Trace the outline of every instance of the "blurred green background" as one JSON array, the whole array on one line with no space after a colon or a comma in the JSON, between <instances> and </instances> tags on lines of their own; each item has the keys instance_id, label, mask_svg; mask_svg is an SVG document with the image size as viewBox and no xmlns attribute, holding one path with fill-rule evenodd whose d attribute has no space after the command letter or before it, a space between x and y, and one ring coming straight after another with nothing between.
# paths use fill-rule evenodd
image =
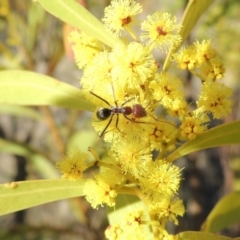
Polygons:
<instances>
[{"instance_id":1,"label":"blurred green background","mask_svg":"<svg viewBox=\"0 0 240 240\"><path fill-rule=\"evenodd\" d=\"M105 145L99 138L92 128L90 119L91 113L70 110L53 107L24 107L0 105L0 183L46 178L59 178L60 174L55 170L54 163L62 157L69 149L76 148L86 151L89 145L98 150L99 155L103 154ZM67 38L72 28L45 12L40 5L29 0L0 0L0 70L11 69L22 69L37 72L51 76L80 88L81 70L77 69ZM175 233L186 230L198 230L211 209L221 196L232 191L240 188L240 146L229 146L195 153L179 160L177 164L183 168L183 180L180 194L184 201L187 211L186 215L180 219L179 227L168 226ZM81 198L47 204L0 217L0 239L13 240L17 239L34 240L86 239L90 240L104 239L103 232L107 225L105 209L92 210L87 202ZM240 0L216 0L195 27L186 43L191 43L196 40L212 39L212 44L225 63L226 71L224 82L234 89L234 105L232 115L222 121L226 123L240 118ZM187 0L142 0L137 2L143 4L143 12L139 17L140 21L158 10L169 12L181 19ZM170 70L177 73L184 81L189 102L195 101L198 94L198 82L188 72L179 72L173 65ZM110 2L106 0L89 0L80 2L97 17L102 18L104 9ZM240 225L236 225L223 231L222 234L233 237L240 235ZM166 56L156 52L161 67ZM212 127L221 122L212 122Z\"/></svg>"}]
</instances>

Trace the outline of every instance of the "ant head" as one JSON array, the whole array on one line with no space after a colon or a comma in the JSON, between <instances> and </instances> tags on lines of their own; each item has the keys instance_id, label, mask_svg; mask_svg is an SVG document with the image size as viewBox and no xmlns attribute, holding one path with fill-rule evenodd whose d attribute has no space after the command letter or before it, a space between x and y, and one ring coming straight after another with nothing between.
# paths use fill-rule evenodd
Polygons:
<instances>
[{"instance_id":1,"label":"ant head","mask_svg":"<svg viewBox=\"0 0 240 240\"><path fill-rule=\"evenodd\" d=\"M108 108L100 108L96 113L97 118L102 121L103 120L105 120L109 118L112 112L112 110Z\"/></svg>"}]
</instances>

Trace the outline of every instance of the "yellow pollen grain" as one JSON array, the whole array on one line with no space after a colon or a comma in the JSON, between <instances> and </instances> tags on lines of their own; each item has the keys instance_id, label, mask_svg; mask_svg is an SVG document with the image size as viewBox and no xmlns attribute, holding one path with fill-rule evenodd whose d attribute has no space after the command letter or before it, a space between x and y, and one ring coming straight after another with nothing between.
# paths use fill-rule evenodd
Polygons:
<instances>
[{"instance_id":1,"label":"yellow pollen grain","mask_svg":"<svg viewBox=\"0 0 240 240\"><path fill-rule=\"evenodd\" d=\"M13 189L17 187L19 185L15 182L10 182L12 183L8 183L4 184L4 187Z\"/></svg>"}]
</instances>

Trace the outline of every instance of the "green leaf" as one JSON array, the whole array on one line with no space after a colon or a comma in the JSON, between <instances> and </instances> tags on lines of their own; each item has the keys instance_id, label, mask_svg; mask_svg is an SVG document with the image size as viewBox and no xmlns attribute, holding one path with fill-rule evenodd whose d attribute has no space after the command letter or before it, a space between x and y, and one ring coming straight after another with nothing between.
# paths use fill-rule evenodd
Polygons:
<instances>
[{"instance_id":1,"label":"green leaf","mask_svg":"<svg viewBox=\"0 0 240 240\"><path fill-rule=\"evenodd\" d=\"M55 180L41 180L18 182L0 185L0 215L2 215L32 207L46 203L64 199L81 196L83 195L82 190L84 182L83 180L72 181L66 180L59 179Z\"/></svg>"},{"instance_id":2,"label":"green leaf","mask_svg":"<svg viewBox=\"0 0 240 240\"><path fill-rule=\"evenodd\" d=\"M182 44L186 40L193 28L196 24L199 19L206 11L209 7L214 1L215 0L190 0L192 1L188 1L188 4L185 10L183 18L181 23L183 27L182 28L180 32L180 34L182 38ZM172 54L176 52L179 48L180 46L177 48L171 49L166 58L165 63L164 61L163 71L167 71L172 61Z\"/></svg>"},{"instance_id":3,"label":"green leaf","mask_svg":"<svg viewBox=\"0 0 240 240\"><path fill-rule=\"evenodd\" d=\"M52 1L46 0L36 0L41 4L44 9L53 15L65 22L77 28L94 37L100 41L111 47L113 47L119 44L124 44L120 39L115 38L105 30L104 25L93 15L75 0L56 0Z\"/></svg>"},{"instance_id":4,"label":"green leaf","mask_svg":"<svg viewBox=\"0 0 240 240\"><path fill-rule=\"evenodd\" d=\"M112 226L114 224L120 223L121 219L128 213L133 211L135 209L140 207L144 208L143 204L139 199L137 196L121 194L117 196L116 201L116 206L113 208L108 207L108 218L109 222Z\"/></svg>"},{"instance_id":5,"label":"green leaf","mask_svg":"<svg viewBox=\"0 0 240 240\"><path fill-rule=\"evenodd\" d=\"M240 191L240 156L239 154L235 156L232 156L231 152L230 155L230 160L229 162L230 166L229 166L233 175L234 175L234 179L232 184L231 185L232 191Z\"/></svg>"},{"instance_id":6,"label":"green leaf","mask_svg":"<svg viewBox=\"0 0 240 240\"><path fill-rule=\"evenodd\" d=\"M195 0L193 1L189 1L182 20L182 28L180 34L182 37L183 42L186 40L193 28L196 24L202 15L206 12L209 7L214 1L215 0Z\"/></svg>"},{"instance_id":7,"label":"green leaf","mask_svg":"<svg viewBox=\"0 0 240 240\"><path fill-rule=\"evenodd\" d=\"M240 122L239 120L234 122L220 125L220 126L215 127L207 131L193 140L187 142L177 149L167 157L167 161L173 161L179 158L192 152L198 151L204 149L225 145L240 144Z\"/></svg>"},{"instance_id":8,"label":"green leaf","mask_svg":"<svg viewBox=\"0 0 240 240\"><path fill-rule=\"evenodd\" d=\"M46 11L40 6L32 1L31 4L28 9L27 14L27 33L25 46L29 54L30 53L35 50L34 49L36 42L36 38L38 37L39 27L44 21L44 19L46 15Z\"/></svg>"},{"instance_id":9,"label":"green leaf","mask_svg":"<svg viewBox=\"0 0 240 240\"><path fill-rule=\"evenodd\" d=\"M225 228L235 223L239 223L240 221L240 191L238 191L229 194L223 197L216 205L210 213L202 227L202 230L206 232L215 232Z\"/></svg>"},{"instance_id":10,"label":"green leaf","mask_svg":"<svg viewBox=\"0 0 240 240\"><path fill-rule=\"evenodd\" d=\"M26 145L9 141L0 138L0 153L8 153L16 155L23 156L28 160L35 170L39 172L43 178L58 178L59 174L56 169L53 163L49 161L47 157L40 153L32 149Z\"/></svg>"},{"instance_id":11,"label":"green leaf","mask_svg":"<svg viewBox=\"0 0 240 240\"><path fill-rule=\"evenodd\" d=\"M77 132L76 132L72 135L67 144L67 152L73 149L78 149L79 151L88 152L88 150L89 146L93 146L95 142L99 139L99 137L96 133L96 132L90 130L88 131L82 130ZM82 144L79 144L80 143Z\"/></svg>"},{"instance_id":12,"label":"green leaf","mask_svg":"<svg viewBox=\"0 0 240 240\"><path fill-rule=\"evenodd\" d=\"M74 109L91 110L95 107L88 101L85 98L80 90L70 85L47 76L32 72L28 71L20 70L6 70L0 72L0 104L5 104L26 105L30 106L43 105L50 105Z\"/></svg>"},{"instance_id":13,"label":"green leaf","mask_svg":"<svg viewBox=\"0 0 240 240\"><path fill-rule=\"evenodd\" d=\"M223 236L213 234L209 233L199 232L189 231L185 231L187 232L183 232L177 235L179 240L203 240L201 239L208 240L233 240L233 238L231 238Z\"/></svg>"}]
</instances>

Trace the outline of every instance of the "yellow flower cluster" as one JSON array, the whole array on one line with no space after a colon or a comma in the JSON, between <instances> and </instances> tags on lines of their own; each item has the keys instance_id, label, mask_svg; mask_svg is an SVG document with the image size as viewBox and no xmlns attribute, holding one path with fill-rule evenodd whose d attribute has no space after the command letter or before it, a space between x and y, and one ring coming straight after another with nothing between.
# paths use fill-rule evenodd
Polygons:
<instances>
[{"instance_id":1,"label":"yellow flower cluster","mask_svg":"<svg viewBox=\"0 0 240 240\"><path fill-rule=\"evenodd\" d=\"M177 195L181 178L181 171L178 167L167 161L167 154L175 149L180 142L194 139L208 129L207 125L210 120L209 113L215 118L225 117L231 111L231 90L218 81L224 75L224 68L216 52L212 47L210 41L196 42L175 54L173 59L181 69L187 69L201 79L202 87L195 109L190 109L185 98L183 83L179 78L160 69L152 51L157 50L167 52L181 44L181 37L179 33L182 26L177 23L177 19L168 13L158 12L149 17L139 26L135 16L143 10L141 6L133 0L112 0L110 6L106 8L103 22L106 28L115 38L123 38L123 44L110 49L97 40L82 32L76 30L71 33L69 39L72 45L77 64L83 71L81 82L82 90L88 99L96 105L96 113L93 117L92 122L95 129L104 140L110 143L110 147L107 158L100 159L94 151L90 149L96 160L89 164L85 163L86 156L81 156L78 162L74 160L69 166L70 160L61 161L58 166L65 178L74 179L82 176L82 172L89 167L96 165L100 167L100 172L92 178L87 180L84 189L84 194L94 208L104 204L115 206L115 200L118 194L124 193L138 196L144 205L140 210L134 211L118 224L110 227L106 230L106 238L111 239L145 239L145 235L148 228L142 227L147 225L152 227L155 239L175 239L165 229L166 223L171 220L174 224L178 223L177 217L184 215L184 208L182 202ZM137 26L142 32L139 38L134 31Z\"/></svg>"},{"instance_id":2,"label":"yellow flower cluster","mask_svg":"<svg viewBox=\"0 0 240 240\"><path fill-rule=\"evenodd\" d=\"M59 171L63 173L62 178L66 179L73 180L81 179L83 172L90 166L87 166L86 162L87 154L85 153L80 153L76 150L70 153L60 161L56 163L56 166Z\"/></svg>"}]
</instances>

